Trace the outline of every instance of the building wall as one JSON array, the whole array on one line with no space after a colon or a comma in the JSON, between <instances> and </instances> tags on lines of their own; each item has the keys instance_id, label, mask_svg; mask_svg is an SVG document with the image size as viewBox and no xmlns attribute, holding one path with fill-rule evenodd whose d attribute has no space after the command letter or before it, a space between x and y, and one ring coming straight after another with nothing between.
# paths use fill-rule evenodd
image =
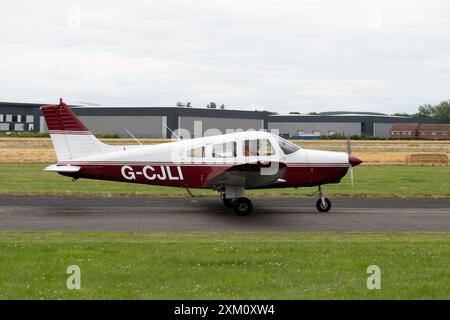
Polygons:
<instances>
[{"instance_id":1,"label":"building wall","mask_svg":"<svg viewBox=\"0 0 450 320\"><path fill-rule=\"evenodd\" d=\"M34 125L35 117L32 108L10 107L0 107L0 131L33 131L35 128L35 123Z\"/></svg>"},{"instance_id":2,"label":"building wall","mask_svg":"<svg viewBox=\"0 0 450 320\"><path fill-rule=\"evenodd\" d=\"M330 134L330 132L335 132L336 134L340 134L348 136L361 134L361 123L327 122L272 122L271 123L269 119L268 127L269 131L274 130L279 130L279 134L298 134L298 131L304 130L304 134L311 134L315 131L320 131L320 136L326 136Z\"/></svg>"},{"instance_id":3,"label":"building wall","mask_svg":"<svg viewBox=\"0 0 450 320\"><path fill-rule=\"evenodd\" d=\"M126 131L125 128L131 132L135 136L139 137L162 138L166 138L166 128L164 125L167 121L166 117L158 116L142 116L138 117L134 116L79 116L80 120L95 134L117 134L123 137L129 137L129 135ZM40 131L45 132L48 131L44 121L44 128Z\"/></svg>"},{"instance_id":4,"label":"building wall","mask_svg":"<svg viewBox=\"0 0 450 320\"><path fill-rule=\"evenodd\" d=\"M227 133L227 129L238 130L247 130L252 129L257 130L264 129L264 119L250 119L228 118L199 117L180 116L178 119L178 127L189 131L191 136L199 137L200 134L202 136L207 135L211 135L220 134L215 130L213 131L208 129L217 129L223 134Z\"/></svg>"},{"instance_id":5,"label":"building wall","mask_svg":"<svg viewBox=\"0 0 450 320\"><path fill-rule=\"evenodd\" d=\"M450 132L446 131L419 131L418 133L418 137L428 139L446 139L450 138Z\"/></svg>"},{"instance_id":6,"label":"building wall","mask_svg":"<svg viewBox=\"0 0 450 320\"><path fill-rule=\"evenodd\" d=\"M393 124L391 123L374 123L374 129L373 127L374 135L374 136L381 137L385 137L385 138L390 136L390 130Z\"/></svg>"}]
</instances>

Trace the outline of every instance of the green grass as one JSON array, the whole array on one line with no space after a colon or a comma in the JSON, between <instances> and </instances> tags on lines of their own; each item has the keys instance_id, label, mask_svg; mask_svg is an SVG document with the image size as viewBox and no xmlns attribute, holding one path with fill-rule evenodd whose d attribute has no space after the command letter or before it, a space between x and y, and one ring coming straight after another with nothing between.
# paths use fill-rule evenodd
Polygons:
<instances>
[{"instance_id":1,"label":"green grass","mask_svg":"<svg viewBox=\"0 0 450 320\"><path fill-rule=\"evenodd\" d=\"M355 187L351 187L348 174L340 184L324 186L327 196L334 197L338 196L399 197L450 197L450 168L445 166L441 167L436 166L363 166L354 167L355 181ZM70 178L64 177L57 174L42 171L48 164L25 163L27 164L0 163L0 194L16 194L79 195L127 195L184 196L188 193L183 189L125 183L85 180L80 180L72 183ZM282 196L310 196L317 188L310 188L296 189L290 188L288 189L256 190L247 192L249 196L255 197ZM208 190L192 190L196 196L216 196L216 193Z\"/></svg>"},{"instance_id":2,"label":"green grass","mask_svg":"<svg viewBox=\"0 0 450 320\"><path fill-rule=\"evenodd\" d=\"M0 234L0 299L108 299L112 298L133 299L366 299L450 299L450 235L442 233L362 234L298 233L166 233L141 234L119 233L26 233L4 232ZM66 270L69 265L78 265L81 269L81 290L68 290L66 286L67 275ZM367 276L366 270L369 265L378 265L381 269L381 290L368 290L366 286Z\"/></svg>"}]
</instances>

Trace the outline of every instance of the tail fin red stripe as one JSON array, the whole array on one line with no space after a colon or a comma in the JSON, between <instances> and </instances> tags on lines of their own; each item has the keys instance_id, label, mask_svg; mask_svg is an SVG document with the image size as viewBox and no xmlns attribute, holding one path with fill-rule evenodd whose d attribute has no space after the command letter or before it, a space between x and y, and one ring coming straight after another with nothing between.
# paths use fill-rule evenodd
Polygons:
<instances>
[{"instance_id":1,"label":"tail fin red stripe","mask_svg":"<svg viewBox=\"0 0 450 320\"><path fill-rule=\"evenodd\" d=\"M44 115L49 131L89 131L79 119L67 105L61 99L59 105L51 105L40 107Z\"/></svg>"}]
</instances>

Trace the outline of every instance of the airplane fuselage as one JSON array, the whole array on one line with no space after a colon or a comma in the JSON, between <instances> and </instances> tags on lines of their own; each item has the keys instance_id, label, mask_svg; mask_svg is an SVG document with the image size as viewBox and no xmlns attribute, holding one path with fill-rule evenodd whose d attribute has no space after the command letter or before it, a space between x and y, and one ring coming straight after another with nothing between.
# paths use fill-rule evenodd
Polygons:
<instances>
[{"instance_id":1,"label":"airplane fuselage","mask_svg":"<svg viewBox=\"0 0 450 320\"><path fill-rule=\"evenodd\" d=\"M82 168L77 172L59 172L63 175L78 178L119 181L123 182L178 187L199 188L208 188L207 182L217 175L238 164L262 162L269 163L284 163L286 166L281 177L282 182L271 185L248 186L245 188L286 187L303 187L314 186L329 183L339 183L348 171L348 157L347 153L300 149L288 155L284 155L278 146L272 134L259 132L246 132L214 137L208 137L167 143L163 144L134 147L128 150L125 145L124 150L107 153L92 157L88 157L70 160L59 161L57 165L65 166L70 165ZM274 148L274 154L259 156L246 156L240 152L244 140L257 139L268 139ZM211 145L235 142L238 152L230 158L214 158L211 153ZM186 152L197 148L205 148L205 154L198 158L187 157Z\"/></svg>"}]
</instances>

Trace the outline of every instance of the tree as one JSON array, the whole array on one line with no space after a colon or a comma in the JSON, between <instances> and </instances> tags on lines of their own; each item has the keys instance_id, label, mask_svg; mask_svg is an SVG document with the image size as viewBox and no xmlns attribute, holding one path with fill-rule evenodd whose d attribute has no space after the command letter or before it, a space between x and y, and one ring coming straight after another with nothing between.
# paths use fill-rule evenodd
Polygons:
<instances>
[{"instance_id":1,"label":"tree","mask_svg":"<svg viewBox=\"0 0 450 320\"><path fill-rule=\"evenodd\" d=\"M191 107L191 102L187 102L186 107L189 108Z\"/></svg>"},{"instance_id":2,"label":"tree","mask_svg":"<svg viewBox=\"0 0 450 320\"><path fill-rule=\"evenodd\" d=\"M268 115L278 115L278 112L270 111L263 109L261 110L255 109L254 112L264 112Z\"/></svg>"},{"instance_id":3,"label":"tree","mask_svg":"<svg viewBox=\"0 0 450 320\"><path fill-rule=\"evenodd\" d=\"M394 113L393 116L398 116L409 117L414 116L407 113Z\"/></svg>"},{"instance_id":4,"label":"tree","mask_svg":"<svg viewBox=\"0 0 450 320\"><path fill-rule=\"evenodd\" d=\"M419 112L417 113L417 117L422 119L427 118L432 118L434 113L433 109L435 108L430 104L425 104L420 106L419 107Z\"/></svg>"},{"instance_id":5,"label":"tree","mask_svg":"<svg viewBox=\"0 0 450 320\"><path fill-rule=\"evenodd\" d=\"M444 100L446 101L441 101L439 105L435 106L435 109L434 118L441 121L446 123L450 123L450 100Z\"/></svg>"},{"instance_id":6,"label":"tree","mask_svg":"<svg viewBox=\"0 0 450 320\"><path fill-rule=\"evenodd\" d=\"M217 107L215 102L210 102L207 106L207 108L212 109L216 109Z\"/></svg>"},{"instance_id":7,"label":"tree","mask_svg":"<svg viewBox=\"0 0 450 320\"><path fill-rule=\"evenodd\" d=\"M176 106L179 107L184 107L184 104L180 101L176 103Z\"/></svg>"},{"instance_id":8,"label":"tree","mask_svg":"<svg viewBox=\"0 0 450 320\"><path fill-rule=\"evenodd\" d=\"M417 115L418 118L432 118L441 121L445 123L450 123L450 100L443 100L445 101L441 101L438 105L431 106L433 105L427 104L422 105L419 107L419 111Z\"/></svg>"},{"instance_id":9,"label":"tree","mask_svg":"<svg viewBox=\"0 0 450 320\"><path fill-rule=\"evenodd\" d=\"M298 112L289 112L289 114L294 114L299 115L302 113Z\"/></svg>"},{"instance_id":10,"label":"tree","mask_svg":"<svg viewBox=\"0 0 450 320\"><path fill-rule=\"evenodd\" d=\"M225 105L223 103L220 108L223 109L225 109Z\"/></svg>"}]
</instances>

